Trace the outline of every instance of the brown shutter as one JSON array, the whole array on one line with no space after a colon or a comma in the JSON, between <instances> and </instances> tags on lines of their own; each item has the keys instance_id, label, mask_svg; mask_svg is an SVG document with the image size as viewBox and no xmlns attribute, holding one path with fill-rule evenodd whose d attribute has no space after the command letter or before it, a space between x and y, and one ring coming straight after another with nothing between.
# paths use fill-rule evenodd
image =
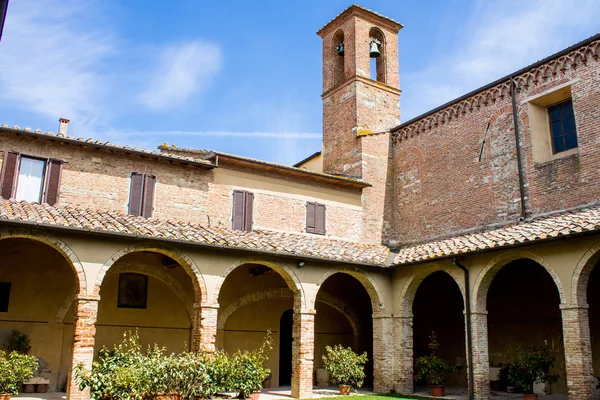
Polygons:
<instances>
[{"instance_id":1,"label":"brown shutter","mask_svg":"<svg viewBox=\"0 0 600 400\"><path fill-rule=\"evenodd\" d=\"M326 219L325 212L325 205L321 204L316 204L315 207L316 208L315 213L315 233L324 235L325 233L325 223Z\"/></svg>"},{"instance_id":2,"label":"brown shutter","mask_svg":"<svg viewBox=\"0 0 600 400\"><path fill-rule=\"evenodd\" d=\"M307 202L306 207L306 232L309 233L315 233L315 213L316 203L311 202Z\"/></svg>"},{"instance_id":3,"label":"brown shutter","mask_svg":"<svg viewBox=\"0 0 600 400\"><path fill-rule=\"evenodd\" d=\"M4 151L4 157L2 171L2 176L0 182L0 193L1 197L5 199L9 199L13 197L16 187L16 180L18 169L18 165L19 153L7 151Z\"/></svg>"},{"instance_id":4,"label":"brown shutter","mask_svg":"<svg viewBox=\"0 0 600 400\"><path fill-rule=\"evenodd\" d=\"M153 208L154 202L154 196L156 181L156 176L152 175L146 175L144 187L143 205L142 214L144 217L148 218L152 217Z\"/></svg>"},{"instance_id":5,"label":"brown shutter","mask_svg":"<svg viewBox=\"0 0 600 400\"><path fill-rule=\"evenodd\" d=\"M244 230L244 208L245 196L243 191L234 190L233 195L232 225L232 228L238 230Z\"/></svg>"},{"instance_id":6,"label":"brown shutter","mask_svg":"<svg viewBox=\"0 0 600 400\"><path fill-rule=\"evenodd\" d=\"M144 174L137 172L132 172L131 178L128 215L140 216L141 214L142 198L143 192Z\"/></svg>"},{"instance_id":7,"label":"brown shutter","mask_svg":"<svg viewBox=\"0 0 600 400\"><path fill-rule=\"evenodd\" d=\"M50 159L48 162L48 169L46 177L46 190L44 198L44 202L52 206L56 204L58 200L62 167L62 162L58 160Z\"/></svg>"},{"instance_id":8,"label":"brown shutter","mask_svg":"<svg viewBox=\"0 0 600 400\"><path fill-rule=\"evenodd\" d=\"M253 193L249 192L245 192L245 198L244 221L244 230L247 231L252 231L253 213L253 201L254 197Z\"/></svg>"}]
</instances>

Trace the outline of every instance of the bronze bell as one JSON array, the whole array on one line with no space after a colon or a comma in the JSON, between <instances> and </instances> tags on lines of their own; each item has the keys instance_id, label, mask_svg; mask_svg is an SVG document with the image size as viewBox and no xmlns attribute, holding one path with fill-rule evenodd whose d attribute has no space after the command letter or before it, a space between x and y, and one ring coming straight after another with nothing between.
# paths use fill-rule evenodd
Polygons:
<instances>
[{"instance_id":1,"label":"bronze bell","mask_svg":"<svg viewBox=\"0 0 600 400\"><path fill-rule=\"evenodd\" d=\"M338 56L344 56L344 43L342 42L337 45L336 44L336 49Z\"/></svg>"},{"instance_id":2,"label":"bronze bell","mask_svg":"<svg viewBox=\"0 0 600 400\"><path fill-rule=\"evenodd\" d=\"M378 43L375 41L371 41L370 44L370 57L372 58L376 58L380 56L381 54L378 47Z\"/></svg>"}]
</instances>

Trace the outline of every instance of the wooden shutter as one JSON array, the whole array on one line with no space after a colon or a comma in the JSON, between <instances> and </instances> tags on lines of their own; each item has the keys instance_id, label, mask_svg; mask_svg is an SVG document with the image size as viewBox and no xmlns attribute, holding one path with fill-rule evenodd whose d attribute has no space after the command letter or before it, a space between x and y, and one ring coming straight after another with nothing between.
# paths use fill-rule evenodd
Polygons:
<instances>
[{"instance_id":1,"label":"wooden shutter","mask_svg":"<svg viewBox=\"0 0 600 400\"><path fill-rule=\"evenodd\" d=\"M144 175L143 173L136 172L132 172L131 178L128 215L141 216L141 210L143 193Z\"/></svg>"},{"instance_id":2,"label":"wooden shutter","mask_svg":"<svg viewBox=\"0 0 600 400\"><path fill-rule=\"evenodd\" d=\"M244 230L244 213L245 195L244 197L245 192L236 190L234 190L233 195L232 225L232 228L238 230Z\"/></svg>"},{"instance_id":3,"label":"wooden shutter","mask_svg":"<svg viewBox=\"0 0 600 400\"><path fill-rule=\"evenodd\" d=\"M315 213L316 203L311 202L307 202L306 207L306 232L309 233L315 233Z\"/></svg>"},{"instance_id":4,"label":"wooden shutter","mask_svg":"<svg viewBox=\"0 0 600 400\"><path fill-rule=\"evenodd\" d=\"M18 167L19 153L15 152L5 151L4 156L2 171L2 176L0 182L0 194L2 198L7 199L14 197L16 186L16 182Z\"/></svg>"},{"instance_id":5,"label":"wooden shutter","mask_svg":"<svg viewBox=\"0 0 600 400\"><path fill-rule=\"evenodd\" d=\"M244 213L244 231L252 231L253 213L253 201L254 197L253 193L249 192L245 192Z\"/></svg>"},{"instance_id":6,"label":"wooden shutter","mask_svg":"<svg viewBox=\"0 0 600 400\"><path fill-rule=\"evenodd\" d=\"M325 210L325 205L321 204L315 204L315 233L324 235L326 231L325 230L325 223L326 219Z\"/></svg>"},{"instance_id":7,"label":"wooden shutter","mask_svg":"<svg viewBox=\"0 0 600 400\"><path fill-rule=\"evenodd\" d=\"M143 202L142 215L147 218L153 217L152 216L154 201L154 196L156 181L156 176L152 175L146 175L145 180L144 189Z\"/></svg>"},{"instance_id":8,"label":"wooden shutter","mask_svg":"<svg viewBox=\"0 0 600 400\"><path fill-rule=\"evenodd\" d=\"M44 202L52 206L56 204L58 200L62 167L62 162L58 160L50 159L48 162L48 169L46 177L46 190L44 198Z\"/></svg>"}]
</instances>

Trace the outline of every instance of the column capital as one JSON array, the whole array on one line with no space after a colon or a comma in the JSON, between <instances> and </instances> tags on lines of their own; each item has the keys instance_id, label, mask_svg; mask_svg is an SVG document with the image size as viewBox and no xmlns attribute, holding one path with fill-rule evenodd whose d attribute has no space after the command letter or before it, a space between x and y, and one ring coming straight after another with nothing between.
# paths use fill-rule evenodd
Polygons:
<instances>
[{"instance_id":1,"label":"column capital","mask_svg":"<svg viewBox=\"0 0 600 400\"><path fill-rule=\"evenodd\" d=\"M392 314L392 318L397 319L413 319L414 317L412 313L408 314Z\"/></svg>"},{"instance_id":2,"label":"column capital","mask_svg":"<svg viewBox=\"0 0 600 400\"><path fill-rule=\"evenodd\" d=\"M487 310L481 311L475 311L471 310L470 315L483 315L487 316L488 315L488 311ZM463 310L463 315L467 315L467 312Z\"/></svg>"},{"instance_id":3,"label":"column capital","mask_svg":"<svg viewBox=\"0 0 600 400\"><path fill-rule=\"evenodd\" d=\"M215 303L209 304L205 303L198 305L198 303L194 303L194 308L208 309L214 309L218 310L220 307L221 306L217 303Z\"/></svg>"},{"instance_id":4,"label":"column capital","mask_svg":"<svg viewBox=\"0 0 600 400\"><path fill-rule=\"evenodd\" d=\"M77 297L77 301L92 301L99 302L100 300L100 295L89 295L85 294L87 295L78 295Z\"/></svg>"},{"instance_id":5,"label":"column capital","mask_svg":"<svg viewBox=\"0 0 600 400\"><path fill-rule=\"evenodd\" d=\"M585 310L589 309L589 305L587 304L563 304L565 303L561 304L560 303L559 308L562 310Z\"/></svg>"},{"instance_id":6,"label":"column capital","mask_svg":"<svg viewBox=\"0 0 600 400\"><path fill-rule=\"evenodd\" d=\"M382 319L393 318L393 314L389 313L380 312L376 312L372 314L372 318L375 319Z\"/></svg>"},{"instance_id":7,"label":"column capital","mask_svg":"<svg viewBox=\"0 0 600 400\"><path fill-rule=\"evenodd\" d=\"M313 310L301 310L298 312L296 313L299 315L312 315L312 316L316 315L316 310L312 309Z\"/></svg>"}]
</instances>

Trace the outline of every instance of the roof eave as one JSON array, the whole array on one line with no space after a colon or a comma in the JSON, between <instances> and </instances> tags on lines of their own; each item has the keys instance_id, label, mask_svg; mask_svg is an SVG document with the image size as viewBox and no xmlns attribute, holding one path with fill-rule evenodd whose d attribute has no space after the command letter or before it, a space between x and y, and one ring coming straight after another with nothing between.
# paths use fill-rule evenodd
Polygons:
<instances>
[{"instance_id":1,"label":"roof eave","mask_svg":"<svg viewBox=\"0 0 600 400\"><path fill-rule=\"evenodd\" d=\"M122 153L140 155L138 156L153 158L164 161L179 163L210 169L217 168L217 166L211 163L205 162L201 162L173 157L170 157L158 154L146 152L129 148L115 147L89 142L76 140L65 137L62 137L54 135L48 135L36 132L4 127L0 127L0 132L7 132L13 134L26 136L38 139L53 141L74 145L78 145L95 149L113 151Z\"/></svg>"}]
</instances>

